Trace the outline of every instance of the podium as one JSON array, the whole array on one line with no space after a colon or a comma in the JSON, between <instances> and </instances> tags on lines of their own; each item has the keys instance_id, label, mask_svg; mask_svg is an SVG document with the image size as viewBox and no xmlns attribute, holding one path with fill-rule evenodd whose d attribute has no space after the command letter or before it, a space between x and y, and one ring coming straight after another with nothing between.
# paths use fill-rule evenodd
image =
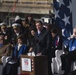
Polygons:
<instances>
[{"instance_id":1,"label":"podium","mask_svg":"<svg viewBox=\"0 0 76 75\"><path fill-rule=\"evenodd\" d=\"M21 73L20 71L21 75L48 75L48 63L47 56L31 56L21 55L21 67L20 65L21 69L21 71L20 69Z\"/></svg>"}]
</instances>

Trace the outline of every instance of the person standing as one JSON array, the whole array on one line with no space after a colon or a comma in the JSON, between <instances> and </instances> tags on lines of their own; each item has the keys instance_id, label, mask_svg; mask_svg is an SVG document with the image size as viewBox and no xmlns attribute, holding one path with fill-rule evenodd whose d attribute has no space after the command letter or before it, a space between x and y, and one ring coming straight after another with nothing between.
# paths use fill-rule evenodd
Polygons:
<instances>
[{"instance_id":1,"label":"person standing","mask_svg":"<svg viewBox=\"0 0 76 75\"><path fill-rule=\"evenodd\" d=\"M51 41L51 35L49 31L44 28L42 22L41 21L37 21L36 23L36 27L37 31L35 34L34 39L35 39L34 46L34 51L36 56L39 56L44 55L48 56L48 71L49 75L52 75L51 68L50 63L51 65L51 43L52 39Z\"/></svg>"}]
</instances>

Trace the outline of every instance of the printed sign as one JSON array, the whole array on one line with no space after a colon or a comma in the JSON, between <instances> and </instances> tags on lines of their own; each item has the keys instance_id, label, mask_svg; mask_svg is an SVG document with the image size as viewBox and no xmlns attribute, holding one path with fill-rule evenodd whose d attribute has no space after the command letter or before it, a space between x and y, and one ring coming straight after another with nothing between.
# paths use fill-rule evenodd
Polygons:
<instances>
[{"instance_id":1,"label":"printed sign","mask_svg":"<svg viewBox=\"0 0 76 75\"><path fill-rule=\"evenodd\" d=\"M31 71L31 59L27 58L21 58L22 66L22 71Z\"/></svg>"}]
</instances>

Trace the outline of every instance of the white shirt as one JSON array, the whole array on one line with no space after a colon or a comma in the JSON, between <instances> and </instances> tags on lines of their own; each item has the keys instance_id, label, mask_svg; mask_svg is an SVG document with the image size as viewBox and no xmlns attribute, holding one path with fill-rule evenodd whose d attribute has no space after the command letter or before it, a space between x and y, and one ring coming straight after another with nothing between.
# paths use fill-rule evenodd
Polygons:
<instances>
[{"instance_id":1,"label":"white shirt","mask_svg":"<svg viewBox=\"0 0 76 75\"><path fill-rule=\"evenodd\" d=\"M42 32L38 30L38 35Z\"/></svg>"},{"instance_id":2,"label":"white shirt","mask_svg":"<svg viewBox=\"0 0 76 75\"><path fill-rule=\"evenodd\" d=\"M19 50L22 45L23 44L18 44L18 52Z\"/></svg>"},{"instance_id":3,"label":"white shirt","mask_svg":"<svg viewBox=\"0 0 76 75\"><path fill-rule=\"evenodd\" d=\"M16 33L17 36L19 36L19 33Z\"/></svg>"}]
</instances>

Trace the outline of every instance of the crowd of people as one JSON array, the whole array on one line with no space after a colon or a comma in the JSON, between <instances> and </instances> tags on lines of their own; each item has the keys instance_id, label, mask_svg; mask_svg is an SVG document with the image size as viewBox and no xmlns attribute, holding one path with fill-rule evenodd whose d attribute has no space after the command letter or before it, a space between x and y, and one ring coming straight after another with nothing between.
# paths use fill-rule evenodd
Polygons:
<instances>
[{"instance_id":1,"label":"crowd of people","mask_svg":"<svg viewBox=\"0 0 76 75\"><path fill-rule=\"evenodd\" d=\"M47 60L48 58L48 75L53 75L51 69L51 61L54 56L55 58L55 51L58 50L64 50L65 52L65 54L63 54L60 56L62 61L62 68L64 71L64 75L69 75L71 68L71 66L72 62L76 60L76 55L75 57L76 49L76 42L75 44L76 38L76 28L73 29L73 33L70 37L66 38L67 37L62 36L62 31L59 26L58 28L56 25L55 25L47 23L43 23L42 21L38 21L34 20L32 16L30 15L28 15L25 19L25 21L21 21L23 20L18 16L16 16L15 20L12 24L12 27L8 28L6 23L2 22L0 24L0 63L4 63L2 59L3 56L10 57L10 60L7 60L9 61L13 60L17 61L18 65L17 66L21 65L20 64L20 55L22 54L27 55L27 53L32 52L34 52L36 56L39 56L44 55L48 57ZM14 71L15 74L11 73L12 74L6 74L7 72L5 71L7 67L6 68L7 61L6 64L4 65L3 72L2 74L5 75L17 75L17 72ZM66 42L66 44L63 43ZM71 75L73 73L72 71ZM64 39L65 37L65 41ZM75 74L75 71L74 72Z\"/></svg>"}]
</instances>

